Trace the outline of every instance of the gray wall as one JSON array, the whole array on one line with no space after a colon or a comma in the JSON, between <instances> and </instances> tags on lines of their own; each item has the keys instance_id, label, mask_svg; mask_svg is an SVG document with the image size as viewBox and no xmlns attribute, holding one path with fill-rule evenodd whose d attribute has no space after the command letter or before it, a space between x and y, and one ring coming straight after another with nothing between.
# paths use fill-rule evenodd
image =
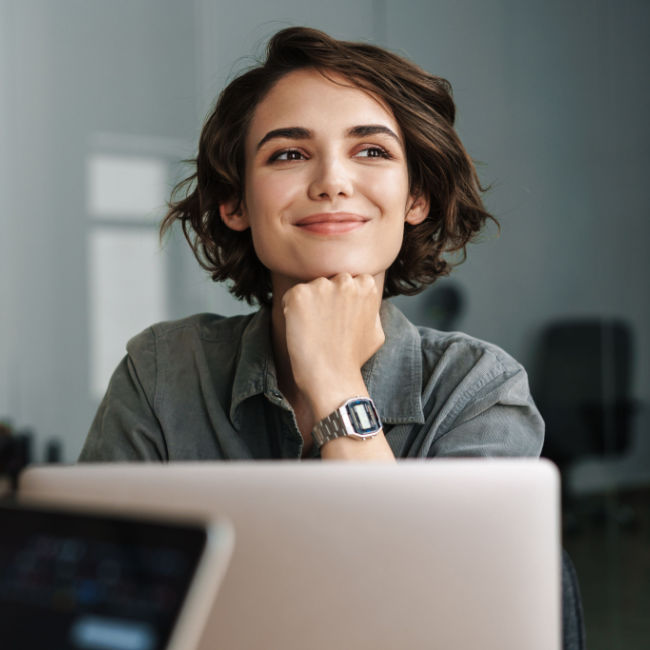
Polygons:
<instances>
[{"instance_id":1,"label":"gray wall","mask_svg":"<svg viewBox=\"0 0 650 650\"><path fill-rule=\"evenodd\" d=\"M0 417L9 418L18 429L29 428L37 433L36 455L40 458L42 443L52 435L63 438L67 459L76 457L96 405L89 392L89 352L88 217L86 207L86 162L92 140L99 133L166 136L193 139L196 128L196 89L194 43L194 16L179 2L153 0L97 2L78 0L4 0L0 1L2 91L0 109L3 144L0 155L4 179L0 235L2 239L2 310L0 324Z\"/></svg>"},{"instance_id":2,"label":"gray wall","mask_svg":"<svg viewBox=\"0 0 650 650\"><path fill-rule=\"evenodd\" d=\"M650 5L642 0L561 2L380 0L351 3L340 0L326 3L270 0L228 3L217 0L114 0L107 2L80 0L0 0L0 275L0 417L37 432L37 458L47 437L63 438L67 460L75 459L98 401L90 392L89 347L88 215L85 182L89 147L110 133L127 139L134 155L162 147L167 160L191 155L202 121L219 89L273 31L288 24L310 24L344 38L372 40L401 52L452 82L458 106L458 128L471 155L480 162L481 180L492 185L486 201L503 226L499 237L492 229L469 252L469 259L452 275L466 294L467 308L458 327L502 346L530 366L541 326L553 318L584 315L619 316L632 322L637 336L636 396L650 404L650 309L647 297L650 260L644 249L650 239L646 184L650 175L647 72ZM178 241L172 241L162 252L168 262L167 318L207 309L229 314L242 310L222 289L206 282ZM415 321L427 321L426 294L398 302Z\"/></svg>"}]
</instances>

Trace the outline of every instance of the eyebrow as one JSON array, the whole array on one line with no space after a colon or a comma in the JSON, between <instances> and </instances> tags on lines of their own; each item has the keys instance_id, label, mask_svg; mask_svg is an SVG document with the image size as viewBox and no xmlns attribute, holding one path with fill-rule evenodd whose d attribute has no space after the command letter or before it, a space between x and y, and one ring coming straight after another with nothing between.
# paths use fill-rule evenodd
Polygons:
<instances>
[{"instance_id":1,"label":"eyebrow","mask_svg":"<svg viewBox=\"0 0 650 650\"><path fill-rule=\"evenodd\" d=\"M347 131L347 135L351 136L362 137L379 134L383 134L388 135L395 139L399 143L401 144L401 140L395 132L386 126L382 125L361 125L353 127Z\"/></svg>"},{"instance_id":2,"label":"eyebrow","mask_svg":"<svg viewBox=\"0 0 650 650\"><path fill-rule=\"evenodd\" d=\"M292 140L309 139L313 137L313 131L302 127L286 127L269 131L257 144L256 149L257 151L267 142L273 139L280 138L284 138ZM401 145L401 140L395 132L386 126L382 125L361 125L349 128L346 132L346 136L359 137L364 137L372 135L381 134L388 135L396 140Z\"/></svg>"},{"instance_id":3,"label":"eyebrow","mask_svg":"<svg viewBox=\"0 0 650 650\"><path fill-rule=\"evenodd\" d=\"M288 127L271 130L258 142L256 149L259 150L267 141L277 138L284 138L294 140L311 138L313 135L311 131L302 127Z\"/></svg>"}]
</instances>

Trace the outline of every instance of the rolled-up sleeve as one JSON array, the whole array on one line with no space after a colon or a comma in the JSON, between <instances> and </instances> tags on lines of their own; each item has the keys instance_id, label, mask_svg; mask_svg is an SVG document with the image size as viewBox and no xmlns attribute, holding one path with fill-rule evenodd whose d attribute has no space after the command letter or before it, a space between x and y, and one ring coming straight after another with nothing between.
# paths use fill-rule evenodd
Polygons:
<instances>
[{"instance_id":1,"label":"rolled-up sleeve","mask_svg":"<svg viewBox=\"0 0 650 650\"><path fill-rule=\"evenodd\" d=\"M500 383L496 381L481 391L471 400L438 432L429 448L429 455L441 457L460 456L506 457L511 456L540 456L544 435L544 423L529 393L526 373L522 370Z\"/></svg>"},{"instance_id":2,"label":"rolled-up sleeve","mask_svg":"<svg viewBox=\"0 0 650 650\"><path fill-rule=\"evenodd\" d=\"M153 409L156 386L156 357L154 332L150 329L131 340L127 346L127 354L118 366L110 381L108 389L100 405L79 458L79 462L130 461L162 461L168 458L163 431Z\"/></svg>"},{"instance_id":3,"label":"rolled-up sleeve","mask_svg":"<svg viewBox=\"0 0 650 650\"><path fill-rule=\"evenodd\" d=\"M528 378L524 368L498 347L473 340L466 339L452 342L438 358L429 381L422 392L425 418L419 455L429 457L477 457L539 456L544 438L544 422L530 394Z\"/></svg>"}]
</instances>

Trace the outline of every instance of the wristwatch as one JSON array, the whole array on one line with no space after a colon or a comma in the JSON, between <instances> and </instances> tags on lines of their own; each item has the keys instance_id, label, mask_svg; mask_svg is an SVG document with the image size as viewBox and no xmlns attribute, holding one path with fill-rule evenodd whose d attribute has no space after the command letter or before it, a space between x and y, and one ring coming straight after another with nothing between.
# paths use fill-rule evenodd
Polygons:
<instances>
[{"instance_id":1,"label":"wristwatch","mask_svg":"<svg viewBox=\"0 0 650 650\"><path fill-rule=\"evenodd\" d=\"M345 402L337 409L317 423L312 432L313 439L319 448L329 441L345 436L365 440L375 437L382 427L378 413L373 401L365 397L353 397Z\"/></svg>"}]
</instances>

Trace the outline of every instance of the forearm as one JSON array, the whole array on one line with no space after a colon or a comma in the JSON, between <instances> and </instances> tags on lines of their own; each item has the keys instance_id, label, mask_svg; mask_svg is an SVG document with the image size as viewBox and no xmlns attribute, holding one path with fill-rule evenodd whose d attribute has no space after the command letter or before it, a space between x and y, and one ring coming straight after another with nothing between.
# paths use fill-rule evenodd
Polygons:
<instances>
[{"instance_id":1,"label":"forearm","mask_svg":"<svg viewBox=\"0 0 650 650\"><path fill-rule=\"evenodd\" d=\"M333 419L323 429L315 439L325 440L321 453L323 459L384 460L395 458L381 430L377 431L377 417L371 405L350 405L346 416L334 412L346 402L355 397L370 397L361 373L361 367L383 345L385 338L380 319L381 291L376 279L369 275L352 276L344 273L330 279L320 278L308 283L298 284L285 293L275 314L276 357L282 360L286 348L285 383L290 395L294 386L297 394L294 400L289 397L294 406L301 401L306 407L305 430L312 431L315 424L331 415ZM348 415L356 413L355 409L360 409L359 417L371 416L372 426L366 430L349 428ZM336 433L337 437L331 440L329 433ZM371 409L364 414L363 409Z\"/></svg>"}]
</instances>

